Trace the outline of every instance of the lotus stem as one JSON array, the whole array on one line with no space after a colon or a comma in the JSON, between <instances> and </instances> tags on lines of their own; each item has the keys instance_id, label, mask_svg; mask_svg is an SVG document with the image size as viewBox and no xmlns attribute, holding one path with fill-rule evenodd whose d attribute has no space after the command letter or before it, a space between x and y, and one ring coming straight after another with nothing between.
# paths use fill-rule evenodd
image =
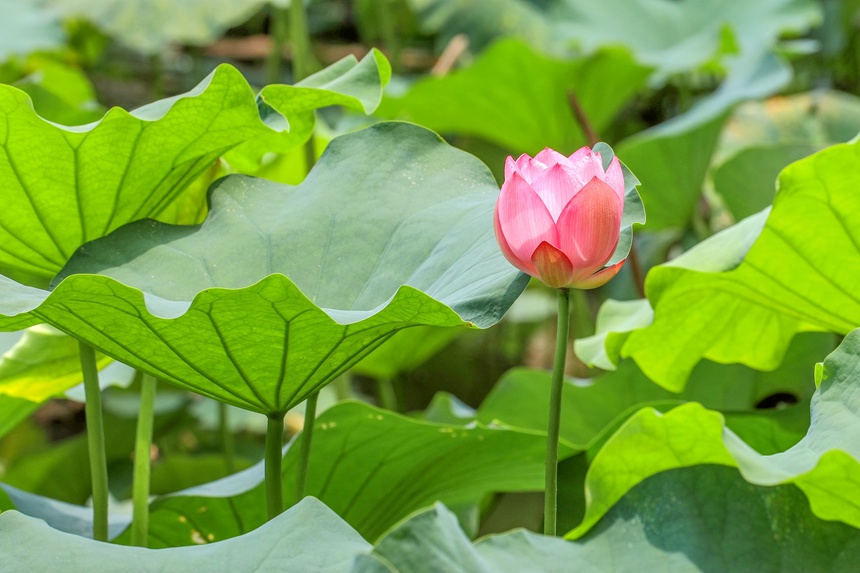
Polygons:
<instances>
[{"instance_id":1,"label":"lotus stem","mask_svg":"<svg viewBox=\"0 0 860 573\"><path fill-rule=\"evenodd\" d=\"M318 397L319 393L316 392L307 398L305 409L305 415L300 446L298 465L296 471L295 494L295 502L301 501L305 496L311 444L313 435Z\"/></svg>"},{"instance_id":2,"label":"lotus stem","mask_svg":"<svg viewBox=\"0 0 860 573\"><path fill-rule=\"evenodd\" d=\"M287 34L289 13L287 9L272 7L270 14L270 30L269 34L271 41L271 48L266 63L266 84L275 84L280 83L281 69L281 63L283 55L283 48Z\"/></svg>"},{"instance_id":3,"label":"lotus stem","mask_svg":"<svg viewBox=\"0 0 860 573\"><path fill-rule=\"evenodd\" d=\"M229 419L229 412L228 405L223 402L218 402L219 408L219 430L224 456L225 466L228 473L232 474L236 472L235 461L235 440L230 428Z\"/></svg>"},{"instance_id":4,"label":"lotus stem","mask_svg":"<svg viewBox=\"0 0 860 573\"><path fill-rule=\"evenodd\" d=\"M568 288L558 289L558 321L555 353L552 377L546 455L546 476L545 499L544 534L550 536L556 536L558 485L557 487L558 467L558 453L560 426L562 393L568 341L570 309L570 293Z\"/></svg>"},{"instance_id":5,"label":"lotus stem","mask_svg":"<svg viewBox=\"0 0 860 573\"><path fill-rule=\"evenodd\" d=\"M95 353L94 349L84 342L79 342L80 356L85 392L85 409L92 488L93 512L93 538L98 541L108 541L108 481L101 397Z\"/></svg>"},{"instance_id":6,"label":"lotus stem","mask_svg":"<svg viewBox=\"0 0 860 573\"><path fill-rule=\"evenodd\" d=\"M313 67L310 45L310 36L307 24L306 12L303 0L291 0L289 20L293 61L293 84L297 83L311 74ZM314 146L313 132L304 146L304 153L307 173L309 173L316 161L316 156Z\"/></svg>"},{"instance_id":7,"label":"lotus stem","mask_svg":"<svg viewBox=\"0 0 860 573\"><path fill-rule=\"evenodd\" d=\"M382 377L377 379L377 396L379 403L379 405L388 410L395 412L399 412L397 395L394 386L393 380L388 377Z\"/></svg>"},{"instance_id":8,"label":"lotus stem","mask_svg":"<svg viewBox=\"0 0 860 573\"><path fill-rule=\"evenodd\" d=\"M268 416L267 430L265 446L265 476L268 520L270 520L284 512L282 473L284 418L283 413Z\"/></svg>"},{"instance_id":9,"label":"lotus stem","mask_svg":"<svg viewBox=\"0 0 860 573\"><path fill-rule=\"evenodd\" d=\"M144 547L148 545L150 479L151 471L151 455L154 415L154 407L157 383L154 377L144 374L141 379L140 406L137 423L134 455L133 478L133 518L131 532L131 541L132 545Z\"/></svg>"},{"instance_id":10,"label":"lotus stem","mask_svg":"<svg viewBox=\"0 0 860 573\"><path fill-rule=\"evenodd\" d=\"M395 3L391 0L384 0L377 4L378 16L378 22L384 44L389 54L392 68L396 72L400 70L400 45L393 11Z\"/></svg>"},{"instance_id":11,"label":"lotus stem","mask_svg":"<svg viewBox=\"0 0 860 573\"><path fill-rule=\"evenodd\" d=\"M292 47L293 63L293 83L298 82L310 75L312 66L310 47L310 37L307 25L307 21L306 12L303 0L291 0L289 19L290 38Z\"/></svg>"}]
</instances>

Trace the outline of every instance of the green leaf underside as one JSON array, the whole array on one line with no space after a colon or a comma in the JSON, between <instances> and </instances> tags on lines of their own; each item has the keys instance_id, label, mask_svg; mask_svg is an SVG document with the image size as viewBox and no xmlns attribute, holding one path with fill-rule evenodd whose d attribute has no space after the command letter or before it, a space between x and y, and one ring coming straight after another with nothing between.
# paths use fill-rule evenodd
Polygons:
<instances>
[{"instance_id":1,"label":"green leaf underside","mask_svg":"<svg viewBox=\"0 0 860 573\"><path fill-rule=\"evenodd\" d=\"M118 360L185 388L264 414L283 413L331 380L399 329L415 325L488 327L496 322L525 287L528 278L511 267L498 249L491 224L497 188L486 168L475 159L444 144L435 134L414 125L392 123L379 125L333 141L312 173L298 188L235 175L221 180L211 195L211 214L201 227L181 227L142 220L83 247L57 279L65 278L51 294L1 278L0 328L13 330L43 321L84 340ZM109 276L71 273L97 271Z\"/></svg>"},{"instance_id":2,"label":"green leaf underside","mask_svg":"<svg viewBox=\"0 0 860 573\"><path fill-rule=\"evenodd\" d=\"M42 120L33 110L28 95L8 85L0 88L0 172L2 209L0 219L0 271L28 273L49 281L81 244L104 235L130 221L165 214L167 222L176 222L170 207L184 189L221 156L245 142L254 141L233 153L239 158L250 152L282 151L299 145L308 138L314 125L306 116L318 105L348 104L352 107L373 108L372 78L383 79L387 62L375 52L356 65L354 57L333 65L344 75L318 87L268 86L265 92L276 105L289 105L289 111L301 110L295 127L286 132L289 125L271 106L263 106L267 121L263 122L250 86L236 69L222 64L189 93L155 102L130 113L114 107L99 122L79 127L65 127ZM378 81L376 86L378 102L381 85Z\"/></svg>"},{"instance_id":3,"label":"green leaf underside","mask_svg":"<svg viewBox=\"0 0 860 573\"><path fill-rule=\"evenodd\" d=\"M860 170L860 144L836 145L789 166L782 172L774 205L765 223L766 211L704 242L672 262L651 270L645 287L655 312L653 325L631 332L620 354L633 357L648 376L665 387L676 390L682 388L693 366L704 357L721 363L738 362L759 369L773 369L781 362L790 339L799 331L827 331L845 334L860 323L860 292L855 278L860 274L860 196L856 192Z\"/></svg>"},{"instance_id":4,"label":"green leaf underside","mask_svg":"<svg viewBox=\"0 0 860 573\"><path fill-rule=\"evenodd\" d=\"M548 146L568 155L588 142L570 107L567 94L574 92L584 112L599 134L608 125L620 109L644 83L648 70L633 63L626 53L619 51L605 51L590 58L572 61L555 60L541 55L519 40L503 39L493 44L469 67L440 78L428 78L418 82L402 97L387 96L377 113L386 117L407 119L441 132L478 136L502 146L516 155L525 152L533 155Z\"/></svg>"},{"instance_id":5,"label":"green leaf underside","mask_svg":"<svg viewBox=\"0 0 860 573\"><path fill-rule=\"evenodd\" d=\"M4 570L13 573L32 571L80 573L104 570L107 564L116 569L128 568L147 572L196 570L203 571L239 571L292 570L310 573L340 573L347 571L355 556L370 551L370 545L319 501L309 498L244 537L202 547L179 547L154 551L142 548L126 547L97 542L54 530L41 521L11 511L0 515L0 552L4 557ZM198 541L206 544L205 536Z\"/></svg>"},{"instance_id":6,"label":"green leaf underside","mask_svg":"<svg viewBox=\"0 0 860 573\"><path fill-rule=\"evenodd\" d=\"M860 451L854 438L860 430L860 398L854 390L860 365L860 330L855 330L847 336L841 346L830 355L815 373L819 386L812 399L810 428L800 442L783 452L767 456L758 454L726 427L722 416L695 403L685 404L665 414L645 408L628 420L616 434L609 439L594 459L586 479L587 496L590 501L582 524L568 535L578 537L590 528L631 488L648 477L671 469L706 464L715 464L737 467L748 482L765 486L793 483L807 496L812 513L821 519L840 521L860 528L860 507L856 502L860 493Z\"/></svg>"},{"instance_id":7,"label":"green leaf underside","mask_svg":"<svg viewBox=\"0 0 860 573\"><path fill-rule=\"evenodd\" d=\"M307 494L322 500L367 539L374 540L406 516L439 500L454 503L495 491L537 491L543 487L545 437L537 432L499 428L463 427L431 423L393 414L357 402L343 402L329 409L318 417L311 452ZM248 532L265 521L262 463L237 476L160 498L151 504L150 536L157 547L191 544L194 532L220 540ZM287 505L291 504L299 443L293 443L286 452L283 473ZM562 457L573 452L568 448L562 447Z\"/></svg>"}]
</instances>

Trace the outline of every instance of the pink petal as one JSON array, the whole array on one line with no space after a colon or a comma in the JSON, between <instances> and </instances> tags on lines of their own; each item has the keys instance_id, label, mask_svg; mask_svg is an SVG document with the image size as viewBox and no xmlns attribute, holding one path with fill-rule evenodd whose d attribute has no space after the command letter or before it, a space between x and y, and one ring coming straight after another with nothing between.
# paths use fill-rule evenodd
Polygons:
<instances>
[{"instance_id":1,"label":"pink petal","mask_svg":"<svg viewBox=\"0 0 860 573\"><path fill-rule=\"evenodd\" d=\"M580 184L577 178L570 169L560 164L556 164L540 174L537 178L531 181L531 186L545 204L553 220L557 221L564 208L585 183Z\"/></svg>"},{"instance_id":2,"label":"pink petal","mask_svg":"<svg viewBox=\"0 0 860 573\"><path fill-rule=\"evenodd\" d=\"M558 246L568 257L576 268L579 276L585 277L600 269L611 257L618 242L623 211L614 190L598 178L593 178L582 190L573 197L560 214L557 225L559 240Z\"/></svg>"},{"instance_id":3,"label":"pink petal","mask_svg":"<svg viewBox=\"0 0 860 573\"><path fill-rule=\"evenodd\" d=\"M497 241L504 256L511 264L521 271L533 276L537 276L537 272L530 260L521 260L515 255L506 240L502 231L499 219L499 205L497 202L494 215L494 228Z\"/></svg>"},{"instance_id":4,"label":"pink petal","mask_svg":"<svg viewBox=\"0 0 860 573\"><path fill-rule=\"evenodd\" d=\"M521 175L515 172L512 177L504 182L497 205L497 214L500 233L504 238L512 256L519 263L514 266L527 265L526 261L530 262L535 249L541 242L546 241L556 244L558 238L555 224L542 200Z\"/></svg>"},{"instance_id":5,"label":"pink petal","mask_svg":"<svg viewBox=\"0 0 860 573\"><path fill-rule=\"evenodd\" d=\"M571 164L575 164L583 158L592 155L592 150L588 146L584 146L579 149L569 156L569 161Z\"/></svg>"},{"instance_id":6,"label":"pink petal","mask_svg":"<svg viewBox=\"0 0 860 573\"><path fill-rule=\"evenodd\" d=\"M558 164L569 166L570 162L567 157L550 148L546 148L535 156L535 160L539 161L548 167Z\"/></svg>"},{"instance_id":7,"label":"pink petal","mask_svg":"<svg viewBox=\"0 0 860 573\"><path fill-rule=\"evenodd\" d=\"M617 275L626 260L625 259L616 264L601 270L583 279L578 280L569 286L583 290L596 288L603 285Z\"/></svg>"},{"instance_id":8,"label":"pink petal","mask_svg":"<svg viewBox=\"0 0 860 573\"><path fill-rule=\"evenodd\" d=\"M569 285L573 276L574 268L570 260L566 257L564 253L547 242L542 242L534 252L532 259L534 265L538 272L538 278L550 287L557 288L562 288Z\"/></svg>"},{"instance_id":9,"label":"pink petal","mask_svg":"<svg viewBox=\"0 0 860 573\"><path fill-rule=\"evenodd\" d=\"M516 163L511 156L508 156L505 163L505 180L509 179L513 173L519 171L519 168Z\"/></svg>"},{"instance_id":10,"label":"pink petal","mask_svg":"<svg viewBox=\"0 0 860 573\"><path fill-rule=\"evenodd\" d=\"M608 169L606 170L605 179L604 179L607 184L615 190L623 206L625 194L625 186L623 174L620 163L617 157L614 157L611 162Z\"/></svg>"},{"instance_id":11,"label":"pink petal","mask_svg":"<svg viewBox=\"0 0 860 573\"><path fill-rule=\"evenodd\" d=\"M571 161L570 170L571 176L576 181L576 185L580 188L584 187L591 180L596 177L602 181L605 177L599 155L594 153L586 147L579 150L570 157L573 158L578 155L575 161ZM588 153L581 153L584 149Z\"/></svg>"},{"instance_id":12,"label":"pink petal","mask_svg":"<svg viewBox=\"0 0 860 573\"><path fill-rule=\"evenodd\" d=\"M522 154L516 161L520 173L527 182L530 182L542 172L547 166L526 154Z\"/></svg>"}]
</instances>

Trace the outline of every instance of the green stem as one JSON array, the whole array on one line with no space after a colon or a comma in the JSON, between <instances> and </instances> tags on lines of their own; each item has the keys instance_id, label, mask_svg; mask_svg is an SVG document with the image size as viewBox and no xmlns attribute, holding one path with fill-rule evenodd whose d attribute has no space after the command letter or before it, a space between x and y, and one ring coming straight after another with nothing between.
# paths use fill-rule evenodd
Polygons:
<instances>
[{"instance_id":1,"label":"green stem","mask_svg":"<svg viewBox=\"0 0 860 573\"><path fill-rule=\"evenodd\" d=\"M165 93L164 84L164 69L160 55L154 55L150 57L150 71L152 76L151 91L151 97L154 102L163 98Z\"/></svg>"},{"instance_id":2,"label":"green stem","mask_svg":"<svg viewBox=\"0 0 860 573\"><path fill-rule=\"evenodd\" d=\"M80 357L86 397L85 411L87 428L87 435L91 475L93 507L93 538L98 541L108 541L108 482L103 418L102 413L101 397L95 353L92 347L80 341Z\"/></svg>"},{"instance_id":3,"label":"green stem","mask_svg":"<svg viewBox=\"0 0 860 573\"><path fill-rule=\"evenodd\" d=\"M303 0L291 0L289 22L293 61L293 83L295 84L310 75L312 67L310 48L310 37L307 25L306 11Z\"/></svg>"},{"instance_id":4,"label":"green stem","mask_svg":"<svg viewBox=\"0 0 860 573\"><path fill-rule=\"evenodd\" d=\"M283 415L277 414L268 417L266 441L265 446L265 475L268 519L270 520L279 515L284 511L282 476L283 440L284 424Z\"/></svg>"},{"instance_id":5,"label":"green stem","mask_svg":"<svg viewBox=\"0 0 860 573\"><path fill-rule=\"evenodd\" d=\"M281 65L283 54L283 48L286 38L288 26L289 13L287 9L272 7L270 17L271 21L270 28L270 34L272 47L269 53L266 63L266 83L270 85L280 83Z\"/></svg>"},{"instance_id":6,"label":"green stem","mask_svg":"<svg viewBox=\"0 0 860 573\"><path fill-rule=\"evenodd\" d=\"M555 355L552 378L546 457L546 477L544 535L556 536L557 510L557 498L558 452L561 410L561 401L568 340L569 324L569 302L570 296L569 289L564 288L558 290L558 322Z\"/></svg>"},{"instance_id":7,"label":"green stem","mask_svg":"<svg viewBox=\"0 0 860 573\"><path fill-rule=\"evenodd\" d=\"M400 45L398 39L396 24L394 16L394 2L391 0L385 0L377 4L378 18L380 29L384 44L389 54L392 68L395 71L399 71L400 57Z\"/></svg>"},{"instance_id":8,"label":"green stem","mask_svg":"<svg viewBox=\"0 0 860 573\"><path fill-rule=\"evenodd\" d=\"M219 402L219 429L224 455L225 465L228 473L232 474L236 472L235 461L235 442L233 434L230 429L229 422L229 411L227 403Z\"/></svg>"},{"instance_id":9,"label":"green stem","mask_svg":"<svg viewBox=\"0 0 860 573\"><path fill-rule=\"evenodd\" d=\"M296 470L295 495L295 502L301 501L304 498L306 486L311 444L312 440L315 421L318 396L318 391L307 398L305 409L305 415L300 446L299 458Z\"/></svg>"},{"instance_id":10,"label":"green stem","mask_svg":"<svg viewBox=\"0 0 860 573\"><path fill-rule=\"evenodd\" d=\"M379 405L388 410L395 412L399 411L397 396L392 379L387 377L377 379L377 396Z\"/></svg>"},{"instance_id":11,"label":"green stem","mask_svg":"<svg viewBox=\"0 0 860 573\"><path fill-rule=\"evenodd\" d=\"M148 545L149 512L148 503L150 491L151 455L156 387L156 379L144 373L141 380L140 407L138 415L134 455L133 478L133 519L131 531L131 541L132 545L144 547Z\"/></svg>"},{"instance_id":12,"label":"green stem","mask_svg":"<svg viewBox=\"0 0 860 573\"><path fill-rule=\"evenodd\" d=\"M306 12L303 0L291 0L289 22L292 49L293 73L293 84L300 82L312 73L313 65L310 46L310 36L307 24ZM313 133L304 146L304 152L306 168L306 173L310 172L315 163L316 159Z\"/></svg>"}]
</instances>

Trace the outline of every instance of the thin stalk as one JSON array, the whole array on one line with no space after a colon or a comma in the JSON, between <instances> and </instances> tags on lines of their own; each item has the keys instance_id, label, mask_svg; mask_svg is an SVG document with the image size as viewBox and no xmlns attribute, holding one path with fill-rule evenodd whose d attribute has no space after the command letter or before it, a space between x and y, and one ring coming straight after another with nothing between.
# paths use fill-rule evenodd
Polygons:
<instances>
[{"instance_id":1,"label":"thin stalk","mask_svg":"<svg viewBox=\"0 0 860 573\"><path fill-rule=\"evenodd\" d=\"M631 247L628 256L634 284L637 292L640 298L645 298L646 294L645 293L644 278L640 262L636 248L635 241L631 245Z\"/></svg>"},{"instance_id":2,"label":"thin stalk","mask_svg":"<svg viewBox=\"0 0 860 573\"><path fill-rule=\"evenodd\" d=\"M152 75L151 92L151 97L153 101L156 101L163 98L165 93L164 84L164 68L160 55L152 55L149 60L150 66L150 71Z\"/></svg>"},{"instance_id":3,"label":"thin stalk","mask_svg":"<svg viewBox=\"0 0 860 573\"><path fill-rule=\"evenodd\" d=\"M289 14L288 9L272 7L270 15L271 22L270 27L271 48L266 63L266 83L270 85L280 83L281 69L281 65L283 54L283 49L287 35Z\"/></svg>"},{"instance_id":4,"label":"thin stalk","mask_svg":"<svg viewBox=\"0 0 860 573\"><path fill-rule=\"evenodd\" d=\"M265 476L268 520L270 520L284 512L283 488L282 483L282 470L284 419L282 414L268 416L267 430L265 446Z\"/></svg>"},{"instance_id":5,"label":"thin stalk","mask_svg":"<svg viewBox=\"0 0 860 573\"><path fill-rule=\"evenodd\" d=\"M555 354L552 378L546 456L546 477L544 534L550 536L556 536L557 512L557 499L558 453L562 392L568 342L570 309L569 301L570 297L569 289L564 288L558 290L558 322Z\"/></svg>"},{"instance_id":6,"label":"thin stalk","mask_svg":"<svg viewBox=\"0 0 860 573\"><path fill-rule=\"evenodd\" d=\"M396 73L400 68L400 46L394 14L394 4L393 0L384 0L377 4L378 16L378 22L384 44L389 54L392 68Z\"/></svg>"},{"instance_id":7,"label":"thin stalk","mask_svg":"<svg viewBox=\"0 0 860 573\"><path fill-rule=\"evenodd\" d=\"M141 380L140 407L138 415L134 455L133 476L133 518L131 530L131 541L132 545L144 547L148 546L149 511L148 502L150 491L151 455L156 387L156 381L154 377L144 374Z\"/></svg>"},{"instance_id":8,"label":"thin stalk","mask_svg":"<svg viewBox=\"0 0 860 573\"><path fill-rule=\"evenodd\" d=\"M300 446L299 458L296 470L295 495L295 502L301 501L304 498L305 494L311 444L313 435L316 413L317 402L319 393L317 391L307 399L305 409L305 415Z\"/></svg>"},{"instance_id":9,"label":"thin stalk","mask_svg":"<svg viewBox=\"0 0 860 573\"><path fill-rule=\"evenodd\" d=\"M310 36L307 24L306 12L303 0L291 0L289 20L289 25L293 60L293 84L297 83L311 74L313 67L310 45ZM315 164L316 158L313 133L304 146L304 153L307 174Z\"/></svg>"},{"instance_id":10,"label":"thin stalk","mask_svg":"<svg viewBox=\"0 0 860 573\"><path fill-rule=\"evenodd\" d=\"M395 412L399 412L397 395L394 386L393 380L388 377L377 378L377 396L379 405L388 410Z\"/></svg>"},{"instance_id":11,"label":"thin stalk","mask_svg":"<svg viewBox=\"0 0 860 573\"><path fill-rule=\"evenodd\" d=\"M229 411L227 403L219 402L219 429L221 441L223 449L225 465L229 474L233 474L236 470L235 465L235 442L233 434L230 429L229 422Z\"/></svg>"},{"instance_id":12,"label":"thin stalk","mask_svg":"<svg viewBox=\"0 0 860 573\"><path fill-rule=\"evenodd\" d=\"M303 0L291 0L289 19L289 26L293 60L293 83L297 83L311 74L312 65L310 47L310 37L307 25L306 11Z\"/></svg>"},{"instance_id":13,"label":"thin stalk","mask_svg":"<svg viewBox=\"0 0 860 573\"><path fill-rule=\"evenodd\" d=\"M568 101L576 119L582 129L585 136L588 142L588 145L592 147L600 141L599 136L591 124L574 91L570 90L568 93Z\"/></svg>"},{"instance_id":14,"label":"thin stalk","mask_svg":"<svg viewBox=\"0 0 860 573\"><path fill-rule=\"evenodd\" d=\"M103 418L102 413L101 397L95 353L92 347L81 341L79 346L86 400L85 409L92 488L93 510L93 538L98 541L108 541L108 481Z\"/></svg>"}]
</instances>

